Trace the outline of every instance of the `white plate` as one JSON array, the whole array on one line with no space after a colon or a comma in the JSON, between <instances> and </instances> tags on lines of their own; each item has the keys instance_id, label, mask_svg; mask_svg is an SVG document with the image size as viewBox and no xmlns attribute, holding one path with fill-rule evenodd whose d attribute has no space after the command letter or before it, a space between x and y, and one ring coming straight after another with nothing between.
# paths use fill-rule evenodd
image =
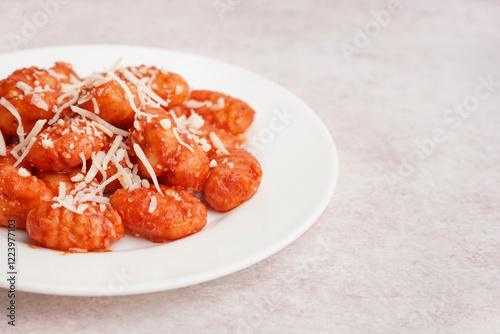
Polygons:
<instances>
[{"instance_id":1,"label":"white plate","mask_svg":"<svg viewBox=\"0 0 500 334\"><path fill-rule=\"evenodd\" d=\"M157 244L129 235L110 246L111 252L80 254L65 254L61 252L28 246L32 243L26 232L16 231L17 263L17 290L49 294L90 296L137 294L178 288L218 278L249 266L277 252L300 236L317 220L328 204L334 190L338 173L338 162L336 149L327 129L313 111L302 101L279 85L243 69L211 59L176 51L142 47L110 45L79 45L35 49L0 55L0 78L4 78L17 69L31 66L48 67L58 60L72 63L76 72L83 76L110 66L123 55L122 65L154 65L182 75L193 88L220 91L242 99L256 110L256 120L246 134L250 141L250 148L262 165L264 174L260 189L253 198L231 212L223 214L210 211L207 226L199 233L174 242ZM0 229L0 286L7 287L7 229Z\"/></svg>"}]
</instances>

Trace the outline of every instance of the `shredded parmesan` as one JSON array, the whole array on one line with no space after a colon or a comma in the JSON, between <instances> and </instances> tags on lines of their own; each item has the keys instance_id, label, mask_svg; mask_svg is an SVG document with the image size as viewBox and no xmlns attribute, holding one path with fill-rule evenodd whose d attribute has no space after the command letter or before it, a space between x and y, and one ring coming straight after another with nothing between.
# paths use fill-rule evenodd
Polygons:
<instances>
[{"instance_id":1,"label":"shredded parmesan","mask_svg":"<svg viewBox=\"0 0 500 334\"><path fill-rule=\"evenodd\" d=\"M116 74L112 72L108 72L107 75L109 76L119 84L123 89L132 109L137 113L141 113L140 111L135 104L134 97L130 89L124 81L119 78Z\"/></svg>"},{"instance_id":2,"label":"shredded parmesan","mask_svg":"<svg viewBox=\"0 0 500 334\"><path fill-rule=\"evenodd\" d=\"M71 98L65 103L58 108L54 107L55 113L54 117L53 118L49 120L48 124L51 125L58 121L61 113L66 108L71 106L77 102L80 93L80 89L76 90L69 91L60 96L56 101L58 104L63 102L65 98L70 96Z\"/></svg>"},{"instance_id":3,"label":"shredded parmesan","mask_svg":"<svg viewBox=\"0 0 500 334\"><path fill-rule=\"evenodd\" d=\"M123 138L122 136L118 135L113 142L107 153L102 162L102 165L104 169L107 169L107 166L109 162L110 162L113 155L115 155L116 152L119 147L120 143L122 142Z\"/></svg>"},{"instance_id":4,"label":"shredded parmesan","mask_svg":"<svg viewBox=\"0 0 500 334\"><path fill-rule=\"evenodd\" d=\"M30 175L29 171L24 168L20 167L18 171L18 175L22 176L23 177L29 177Z\"/></svg>"},{"instance_id":5,"label":"shredded parmesan","mask_svg":"<svg viewBox=\"0 0 500 334\"><path fill-rule=\"evenodd\" d=\"M122 73L125 78L130 82L138 87L142 88L142 90L156 102L165 107L168 107L168 102L163 99L151 90L152 89L145 85L144 86L144 82L140 80L136 77L129 71L126 68Z\"/></svg>"},{"instance_id":6,"label":"shredded parmesan","mask_svg":"<svg viewBox=\"0 0 500 334\"><path fill-rule=\"evenodd\" d=\"M220 139L214 132L210 132L210 134L209 135L214 147L219 150L223 153L227 155L229 155L229 153Z\"/></svg>"},{"instance_id":7,"label":"shredded parmesan","mask_svg":"<svg viewBox=\"0 0 500 334\"><path fill-rule=\"evenodd\" d=\"M144 166L147 170L151 177L155 186L159 193L163 195L163 194L159 186L159 184L155 173L154 170L149 162L142 149L139 145L135 143L133 146L133 148L138 158L140 159Z\"/></svg>"},{"instance_id":8,"label":"shredded parmesan","mask_svg":"<svg viewBox=\"0 0 500 334\"><path fill-rule=\"evenodd\" d=\"M0 130L0 156L6 156L7 154L7 150L5 142L3 135Z\"/></svg>"},{"instance_id":9,"label":"shredded parmesan","mask_svg":"<svg viewBox=\"0 0 500 334\"><path fill-rule=\"evenodd\" d=\"M53 141L50 139L42 139L41 141L42 147L46 149L53 148L54 146Z\"/></svg>"},{"instance_id":10,"label":"shredded parmesan","mask_svg":"<svg viewBox=\"0 0 500 334\"><path fill-rule=\"evenodd\" d=\"M180 144L186 147L192 152L194 153L194 149L182 140L179 135L178 132L177 128L175 128L174 127L173 132L176 138L179 143Z\"/></svg>"},{"instance_id":11,"label":"shredded parmesan","mask_svg":"<svg viewBox=\"0 0 500 334\"><path fill-rule=\"evenodd\" d=\"M77 183L75 182L80 182L84 180L84 175L81 173L79 173L77 174L71 178L70 179L72 182Z\"/></svg>"},{"instance_id":12,"label":"shredded parmesan","mask_svg":"<svg viewBox=\"0 0 500 334\"><path fill-rule=\"evenodd\" d=\"M212 107L212 103L209 101L203 101L191 100L187 100L189 101L185 102L185 106L188 108L196 109L204 107Z\"/></svg>"},{"instance_id":13,"label":"shredded parmesan","mask_svg":"<svg viewBox=\"0 0 500 334\"><path fill-rule=\"evenodd\" d=\"M142 179L141 182L141 186L144 188L149 189L150 187L149 181L146 179Z\"/></svg>"},{"instance_id":14,"label":"shredded parmesan","mask_svg":"<svg viewBox=\"0 0 500 334\"><path fill-rule=\"evenodd\" d=\"M79 154L79 156L82 160L82 173L86 173L86 159L83 152Z\"/></svg>"},{"instance_id":15,"label":"shredded parmesan","mask_svg":"<svg viewBox=\"0 0 500 334\"><path fill-rule=\"evenodd\" d=\"M48 111L49 106L48 105L44 99L39 95L37 94L33 94L32 96L31 103L37 107L44 110Z\"/></svg>"},{"instance_id":16,"label":"shredded parmesan","mask_svg":"<svg viewBox=\"0 0 500 334\"><path fill-rule=\"evenodd\" d=\"M217 165L217 161L214 159L213 158L210 162L209 167L212 168L216 167Z\"/></svg>"},{"instance_id":17,"label":"shredded parmesan","mask_svg":"<svg viewBox=\"0 0 500 334\"><path fill-rule=\"evenodd\" d=\"M16 167L20 164L29 152L34 143L35 143L36 139L37 138L31 138L31 139L28 145L23 153L14 164L13 166Z\"/></svg>"},{"instance_id":18,"label":"shredded parmesan","mask_svg":"<svg viewBox=\"0 0 500 334\"><path fill-rule=\"evenodd\" d=\"M0 104L3 106L17 119L18 123L17 131L16 132L18 136L20 141L23 141L25 137L24 129L22 125L21 117L19 113L15 107L7 100L3 97L0 100Z\"/></svg>"},{"instance_id":19,"label":"shredded parmesan","mask_svg":"<svg viewBox=\"0 0 500 334\"><path fill-rule=\"evenodd\" d=\"M105 176L105 172L103 173L102 163L104 158L105 158L106 153L102 152L104 151L100 151L96 154L95 154L92 160L92 164L84 180L87 184L88 183L93 180L100 170L104 177Z\"/></svg>"},{"instance_id":20,"label":"shredded parmesan","mask_svg":"<svg viewBox=\"0 0 500 334\"><path fill-rule=\"evenodd\" d=\"M118 174L115 174L102 183L98 186L94 188L93 188L91 192L82 196L78 196L82 193L78 193L76 199L77 203L82 203L88 201L107 201L104 199L98 199L100 198L95 195L97 194L104 191L105 187L112 182L117 179L118 179Z\"/></svg>"},{"instance_id":21,"label":"shredded parmesan","mask_svg":"<svg viewBox=\"0 0 500 334\"><path fill-rule=\"evenodd\" d=\"M155 210L157 206L157 200L155 196L151 196L150 203L148 210L149 213L153 213Z\"/></svg>"},{"instance_id":22,"label":"shredded parmesan","mask_svg":"<svg viewBox=\"0 0 500 334\"><path fill-rule=\"evenodd\" d=\"M63 182L59 182L59 196L57 197L61 198L65 198L66 196L66 184Z\"/></svg>"},{"instance_id":23,"label":"shredded parmesan","mask_svg":"<svg viewBox=\"0 0 500 334\"><path fill-rule=\"evenodd\" d=\"M230 169L233 169L234 165L232 162L229 162L228 165Z\"/></svg>"},{"instance_id":24,"label":"shredded parmesan","mask_svg":"<svg viewBox=\"0 0 500 334\"><path fill-rule=\"evenodd\" d=\"M128 136L129 132L116 127L105 121L101 118L95 114L89 111L79 107L75 106L71 106L72 111L73 111L79 114L84 117L88 118L105 127L110 131L111 131L116 134L123 136Z\"/></svg>"},{"instance_id":25,"label":"shredded parmesan","mask_svg":"<svg viewBox=\"0 0 500 334\"><path fill-rule=\"evenodd\" d=\"M160 125L163 129L167 130L170 129L171 125L171 121L168 119L163 119L160 121Z\"/></svg>"},{"instance_id":26,"label":"shredded parmesan","mask_svg":"<svg viewBox=\"0 0 500 334\"><path fill-rule=\"evenodd\" d=\"M99 111L99 107L95 98L92 98L93 105L94 111L95 114L99 114L100 110Z\"/></svg>"},{"instance_id":27,"label":"shredded parmesan","mask_svg":"<svg viewBox=\"0 0 500 334\"><path fill-rule=\"evenodd\" d=\"M224 108L225 106L225 102L224 98L220 97L219 99L218 97L217 103L212 106L211 107L212 110L220 110Z\"/></svg>"},{"instance_id":28,"label":"shredded parmesan","mask_svg":"<svg viewBox=\"0 0 500 334\"><path fill-rule=\"evenodd\" d=\"M113 137L114 133L108 128L94 121L92 121L91 124L92 124L96 127L102 131L109 137Z\"/></svg>"},{"instance_id":29,"label":"shredded parmesan","mask_svg":"<svg viewBox=\"0 0 500 334\"><path fill-rule=\"evenodd\" d=\"M28 146L31 140L37 136L39 132L43 129L43 127L47 121L47 120L43 119L37 121L32 129L28 135L28 136L12 149L11 153L14 157L18 158L18 152L22 150L24 147Z\"/></svg>"},{"instance_id":30,"label":"shredded parmesan","mask_svg":"<svg viewBox=\"0 0 500 334\"><path fill-rule=\"evenodd\" d=\"M22 90L25 95L27 95L31 93L33 89L33 88L24 82L23 81L19 81L16 83L16 87L21 90Z\"/></svg>"}]
</instances>

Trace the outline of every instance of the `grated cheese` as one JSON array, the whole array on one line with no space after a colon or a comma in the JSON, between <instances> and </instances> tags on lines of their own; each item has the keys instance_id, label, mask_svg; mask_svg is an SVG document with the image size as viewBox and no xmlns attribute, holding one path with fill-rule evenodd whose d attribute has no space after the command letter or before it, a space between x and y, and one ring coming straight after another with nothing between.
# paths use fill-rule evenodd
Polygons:
<instances>
[{"instance_id":1,"label":"grated cheese","mask_svg":"<svg viewBox=\"0 0 500 334\"><path fill-rule=\"evenodd\" d=\"M122 73L125 78L130 82L136 86L141 87L144 92L156 102L165 107L168 107L168 102L163 99L159 96L146 85L144 85L144 82L140 80L129 71L126 68Z\"/></svg>"},{"instance_id":2,"label":"grated cheese","mask_svg":"<svg viewBox=\"0 0 500 334\"><path fill-rule=\"evenodd\" d=\"M233 169L234 165L232 162L229 162L228 165L230 169Z\"/></svg>"},{"instance_id":3,"label":"grated cheese","mask_svg":"<svg viewBox=\"0 0 500 334\"><path fill-rule=\"evenodd\" d=\"M25 137L24 129L22 125L21 117L19 113L15 107L7 100L3 97L0 100L0 104L3 106L17 119L18 123L17 131L16 132L18 136L20 141L23 141Z\"/></svg>"},{"instance_id":4,"label":"grated cheese","mask_svg":"<svg viewBox=\"0 0 500 334\"><path fill-rule=\"evenodd\" d=\"M155 196L151 196L150 203L148 210L149 213L153 213L155 210L157 206L157 200Z\"/></svg>"},{"instance_id":5,"label":"grated cheese","mask_svg":"<svg viewBox=\"0 0 500 334\"><path fill-rule=\"evenodd\" d=\"M54 146L54 145L51 139L42 139L41 141L42 147L46 149L53 148Z\"/></svg>"},{"instance_id":6,"label":"grated cheese","mask_svg":"<svg viewBox=\"0 0 500 334\"><path fill-rule=\"evenodd\" d=\"M118 179L123 188L126 189L132 188L134 185L134 180L133 182L134 177L132 173L129 168L123 168L117 159L115 155L114 157L113 155L112 160L118 171L119 175Z\"/></svg>"},{"instance_id":7,"label":"grated cheese","mask_svg":"<svg viewBox=\"0 0 500 334\"><path fill-rule=\"evenodd\" d=\"M106 173L104 172L103 174L102 162L106 154L102 151L100 151L92 157L92 164L84 180L87 184L88 183L93 180L99 171L102 173L104 178L105 178Z\"/></svg>"},{"instance_id":8,"label":"grated cheese","mask_svg":"<svg viewBox=\"0 0 500 334\"><path fill-rule=\"evenodd\" d=\"M29 171L24 168L20 167L18 171L18 175L22 176L23 177L29 177L30 175Z\"/></svg>"},{"instance_id":9,"label":"grated cheese","mask_svg":"<svg viewBox=\"0 0 500 334\"><path fill-rule=\"evenodd\" d=\"M229 155L229 151L226 149L224 145L220 139L214 132L210 132L210 134L209 135L214 147L218 150L227 155Z\"/></svg>"},{"instance_id":10,"label":"grated cheese","mask_svg":"<svg viewBox=\"0 0 500 334\"><path fill-rule=\"evenodd\" d=\"M185 102L185 106L188 108L196 109L204 107L212 107L212 103L209 101L203 101L191 100L187 100L189 101Z\"/></svg>"},{"instance_id":11,"label":"grated cheese","mask_svg":"<svg viewBox=\"0 0 500 334\"><path fill-rule=\"evenodd\" d=\"M159 186L157 178L153 168L152 167L144 153L142 149L139 144L134 143L133 148L137 156L141 161L147 170L151 177L155 186L159 193L163 195L163 194Z\"/></svg>"},{"instance_id":12,"label":"grated cheese","mask_svg":"<svg viewBox=\"0 0 500 334\"><path fill-rule=\"evenodd\" d=\"M24 147L28 146L32 139L36 137L38 134L43 128L43 127L47 121L47 120L43 119L37 121L32 129L28 135L28 136L12 149L11 153L14 157L19 158L18 152L22 150Z\"/></svg>"},{"instance_id":13,"label":"grated cheese","mask_svg":"<svg viewBox=\"0 0 500 334\"><path fill-rule=\"evenodd\" d=\"M33 94L32 96L31 103L37 107L44 110L48 111L49 107L45 100L39 95L37 94Z\"/></svg>"},{"instance_id":14,"label":"grated cheese","mask_svg":"<svg viewBox=\"0 0 500 334\"><path fill-rule=\"evenodd\" d=\"M0 130L0 156L6 156L7 154L7 149L3 135L3 134Z\"/></svg>"},{"instance_id":15,"label":"grated cheese","mask_svg":"<svg viewBox=\"0 0 500 334\"><path fill-rule=\"evenodd\" d=\"M167 130L171 128L171 121L168 119L163 119L160 121L160 125L163 129Z\"/></svg>"},{"instance_id":16,"label":"grated cheese","mask_svg":"<svg viewBox=\"0 0 500 334\"><path fill-rule=\"evenodd\" d=\"M110 200L105 197L99 198L100 197L95 195L98 193L104 192L105 187L112 182L117 179L118 179L118 174L115 174L102 183L96 187L93 188L90 193L86 194L78 193L75 198L77 203L82 203L88 201L103 201Z\"/></svg>"},{"instance_id":17,"label":"grated cheese","mask_svg":"<svg viewBox=\"0 0 500 334\"><path fill-rule=\"evenodd\" d=\"M116 134L123 136L127 136L130 134L129 132L116 127L107 122L95 114L89 111L79 107L75 106L71 106L72 111L73 111L79 114L84 117L88 118L105 127L110 131L111 131Z\"/></svg>"},{"instance_id":18,"label":"grated cheese","mask_svg":"<svg viewBox=\"0 0 500 334\"><path fill-rule=\"evenodd\" d=\"M225 106L225 102L224 98L220 97L219 97L216 103L212 107L211 105L211 109L215 111L216 110L220 110L224 108Z\"/></svg>"},{"instance_id":19,"label":"grated cheese","mask_svg":"<svg viewBox=\"0 0 500 334\"><path fill-rule=\"evenodd\" d=\"M113 137L114 133L110 130L104 126L94 121L92 121L91 124L92 124L103 132L109 137Z\"/></svg>"},{"instance_id":20,"label":"grated cheese","mask_svg":"<svg viewBox=\"0 0 500 334\"><path fill-rule=\"evenodd\" d=\"M146 179L142 179L141 182L141 186L144 188L149 189L150 187L149 181Z\"/></svg>"},{"instance_id":21,"label":"grated cheese","mask_svg":"<svg viewBox=\"0 0 500 334\"><path fill-rule=\"evenodd\" d=\"M95 98L92 98L93 105L94 111L95 114L99 114L100 110L99 111L99 107Z\"/></svg>"},{"instance_id":22,"label":"grated cheese","mask_svg":"<svg viewBox=\"0 0 500 334\"><path fill-rule=\"evenodd\" d=\"M78 90L70 91L69 91L60 96L56 101L58 104L63 102L64 98L71 96L70 97L72 98L58 108L54 106L55 114L53 118L49 120L48 124L51 125L58 121L61 113L66 108L71 106L77 102L80 92L79 88Z\"/></svg>"},{"instance_id":23,"label":"grated cheese","mask_svg":"<svg viewBox=\"0 0 500 334\"><path fill-rule=\"evenodd\" d=\"M90 100L91 100L92 96L90 93L87 93L87 94L80 97L77 103L79 105L84 103Z\"/></svg>"},{"instance_id":24,"label":"grated cheese","mask_svg":"<svg viewBox=\"0 0 500 334\"><path fill-rule=\"evenodd\" d=\"M82 160L82 173L86 173L86 159L83 152L79 154L79 156Z\"/></svg>"},{"instance_id":25,"label":"grated cheese","mask_svg":"<svg viewBox=\"0 0 500 334\"><path fill-rule=\"evenodd\" d=\"M59 182L59 196L57 197L61 198L65 198L66 196L66 184L63 182Z\"/></svg>"},{"instance_id":26,"label":"grated cheese","mask_svg":"<svg viewBox=\"0 0 500 334\"><path fill-rule=\"evenodd\" d=\"M124 81L119 78L116 74L112 72L108 72L107 74L121 86L125 92L126 97L128 100L132 109L137 113L141 113L140 111L135 104L134 97L130 89Z\"/></svg>"},{"instance_id":27,"label":"grated cheese","mask_svg":"<svg viewBox=\"0 0 500 334\"><path fill-rule=\"evenodd\" d=\"M178 133L178 129L174 127L173 132L178 142L182 145L188 148L190 151L194 153L194 149L186 143L181 139Z\"/></svg>"},{"instance_id":28,"label":"grated cheese","mask_svg":"<svg viewBox=\"0 0 500 334\"><path fill-rule=\"evenodd\" d=\"M32 92L33 88L24 82L23 81L19 81L16 83L16 87L21 90L22 90L25 95L29 95Z\"/></svg>"},{"instance_id":29,"label":"grated cheese","mask_svg":"<svg viewBox=\"0 0 500 334\"><path fill-rule=\"evenodd\" d=\"M214 159L213 158L210 162L209 167L212 168L216 167L217 165L217 161Z\"/></svg>"},{"instance_id":30,"label":"grated cheese","mask_svg":"<svg viewBox=\"0 0 500 334\"><path fill-rule=\"evenodd\" d=\"M77 174L71 178L70 179L72 182L77 183L75 182L80 182L84 180L84 175L81 173L79 173Z\"/></svg>"},{"instance_id":31,"label":"grated cheese","mask_svg":"<svg viewBox=\"0 0 500 334\"><path fill-rule=\"evenodd\" d=\"M107 169L107 166L111 159L115 154L115 153L119 147L120 143L122 142L123 138L122 136L118 135L113 142L107 153L102 162L102 165L104 169Z\"/></svg>"}]
</instances>

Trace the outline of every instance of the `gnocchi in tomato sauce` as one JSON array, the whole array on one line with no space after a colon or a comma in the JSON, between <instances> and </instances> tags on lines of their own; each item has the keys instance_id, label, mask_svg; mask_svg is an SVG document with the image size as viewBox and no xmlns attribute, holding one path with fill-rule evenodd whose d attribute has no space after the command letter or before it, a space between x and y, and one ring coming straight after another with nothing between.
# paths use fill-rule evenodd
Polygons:
<instances>
[{"instance_id":1,"label":"gnocchi in tomato sauce","mask_svg":"<svg viewBox=\"0 0 500 334\"><path fill-rule=\"evenodd\" d=\"M177 240L199 232L206 226L210 210L227 212L250 200L258 190L263 174L259 161L245 149L245 131L253 123L255 111L244 101L221 92L192 89L181 75L153 65L125 66L114 65L111 69L80 77L70 64L57 61L53 67L45 69L34 66L17 70L0 82L0 226L14 218L17 228L26 230L33 241L43 247L66 252L85 252L104 249L126 236L126 231L155 243Z\"/></svg>"}]
</instances>

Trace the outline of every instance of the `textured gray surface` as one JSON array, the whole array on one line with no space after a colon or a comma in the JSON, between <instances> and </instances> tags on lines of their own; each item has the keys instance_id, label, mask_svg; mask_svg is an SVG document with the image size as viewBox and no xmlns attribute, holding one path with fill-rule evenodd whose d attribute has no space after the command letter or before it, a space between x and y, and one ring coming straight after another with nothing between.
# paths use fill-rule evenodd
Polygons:
<instances>
[{"instance_id":1,"label":"textured gray surface","mask_svg":"<svg viewBox=\"0 0 500 334\"><path fill-rule=\"evenodd\" d=\"M327 210L311 229L289 247L256 265L226 277L195 286L160 293L105 299L63 297L18 293L17 332L49 333L58 330L77 333L150 333L155 332L206 333L500 333L500 112L500 3L496 1L401 1L402 6L386 26L372 32L369 42L359 39L355 45L356 29L376 29L371 12L388 8L389 1L280 1L220 0L235 5L219 17L212 1L68 1L33 35L17 46L21 49L54 45L84 43L110 43L155 46L197 53L247 68L285 86L312 107L326 124L338 146L341 170L337 189ZM13 51L14 46L8 39L9 33L22 34L23 16L29 20L41 9L39 1L1 1L0 6L0 53ZM349 59L343 55L341 47L347 44L358 48ZM475 90L489 77L498 84ZM6 290L0 290L1 309L7 304ZM10 330L1 316L1 331ZM457 114L462 103L463 116Z\"/></svg>"}]
</instances>

